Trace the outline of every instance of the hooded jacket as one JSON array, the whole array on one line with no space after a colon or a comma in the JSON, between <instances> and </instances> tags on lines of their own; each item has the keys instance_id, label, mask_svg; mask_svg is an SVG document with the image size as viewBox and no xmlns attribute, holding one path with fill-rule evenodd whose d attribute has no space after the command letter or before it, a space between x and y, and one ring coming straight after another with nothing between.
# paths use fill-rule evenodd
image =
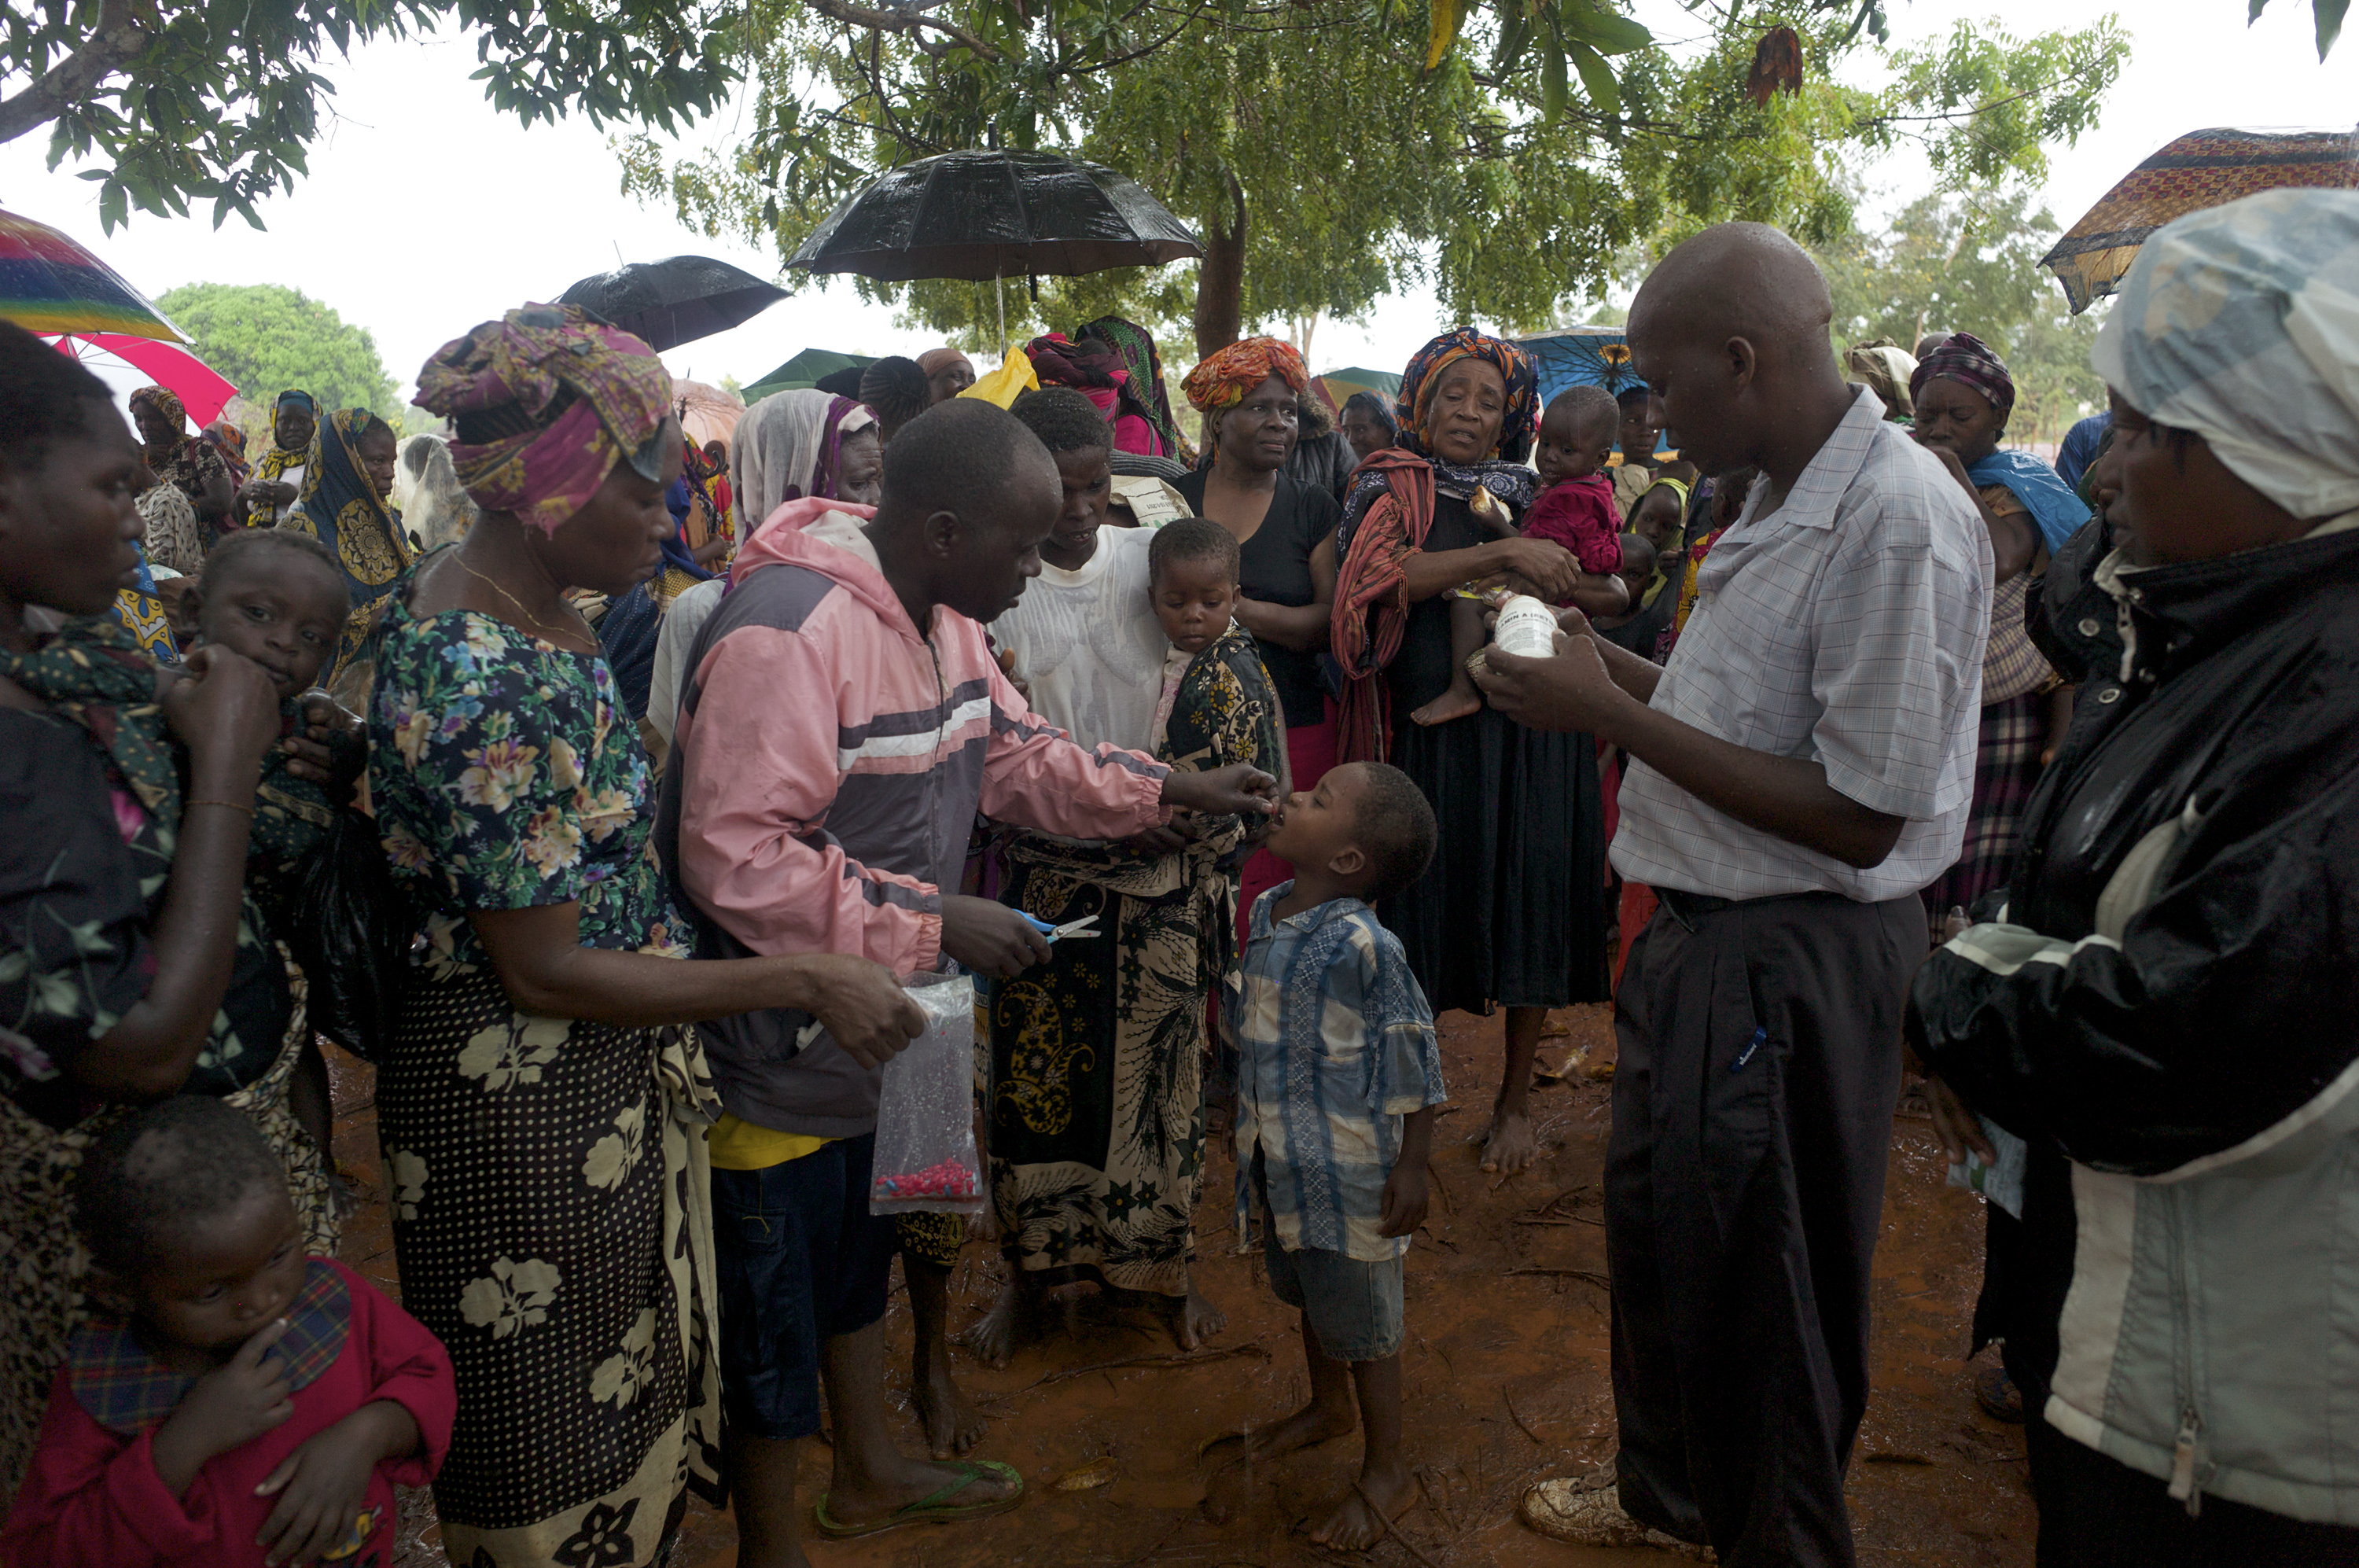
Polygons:
<instances>
[{"instance_id":1,"label":"hooded jacket","mask_svg":"<svg viewBox=\"0 0 2359 1568\"><path fill-rule=\"evenodd\" d=\"M993 659L979 624L938 605L929 637L912 624L857 519L834 512L806 522L778 517L752 539L732 571L732 585L691 648L657 833L682 909L696 921L698 957L832 953L866 955L905 976L942 969L941 898L958 887L976 815L1082 838L1120 838L1164 822L1163 764L1106 745L1088 751L1031 713ZM823 1137L861 1136L875 1127L876 1073L859 1067L801 1012L774 1009L701 1025L725 1108L764 1128Z\"/></svg>"},{"instance_id":2,"label":"hooded jacket","mask_svg":"<svg viewBox=\"0 0 2359 1568\"><path fill-rule=\"evenodd\" d=\"M2193 1509L2206 1492L2302 1519L2359 1523L2359 974L2351 945L2359 910L2359 513L2290 542L2208 561L2130 571L2116 551L2080 583L2051 583L2050 630L2092 665L2063 746L2026 811L2023 860L2002 909L1936 953L1915 981L1908 1027L1928 1063L1982 1115L2070 1162L2069 1192L2027 1190L2023 1224L2049 1277L2027 1282L2025 1315L2054 1323L2053 1367L2032 1366L2027 1386L2058 1431L2149 1475Z\"/></svg>"}]
</instances>

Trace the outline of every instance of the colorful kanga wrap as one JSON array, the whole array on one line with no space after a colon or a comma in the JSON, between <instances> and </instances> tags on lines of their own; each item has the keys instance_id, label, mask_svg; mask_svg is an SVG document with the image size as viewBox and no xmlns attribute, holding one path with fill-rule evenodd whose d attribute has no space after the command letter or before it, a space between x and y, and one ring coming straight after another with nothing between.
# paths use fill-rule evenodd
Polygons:
<instances>
[{"instance_id":1,"label":"colorful kanga wrap","mask_svg":"<svg viewBox=\"0 0 2359 1568\"><path fill-rule=\"evenodd\" d=\"M2359 506L2359 191L2282 189L2180 218L2147 241L2117 291L2118 299L2091 351L2092 365L2129 405L2152 420L2199 433L2226 467L2298 518L2326 518Z\"/></svg>"},{"instance_id":2,"label":"colorful kanga wrap","mask_svg":"<svg viewBox=\"0 0 2359 1568\"><path fill-rule=\"evenodd\" d=\"M1919 363L1908 382L1911 405L1920 398L1925 385L1936 378L1950 379L1985 397L1997 412L2003 426L2012 409L2017 392L2006 363L1984 343L1970 332L1961 332L1947 337L1933 352Z\"/></svg>"},{"instance_id":3,"label":"colorful kanga wrap","mask_svg":"<svg viewBox=\"0 0 2359 1568\"><path fill-rule=\"evenodd\" d=\"M177 394L160 386L152 385L134 390L127 398L128 406L136 411L143 408L152 408L161 412L171 423L176 431L185 430L185 408Z\"/></svg>"},{"instance_id":4,"label":"colorful kanga wrap","mask_svg":"<svg viewBox=\"0 0 2359 1568\"><path fill-rule=\"evenodd\" d=\"M1269 337L1250 337L1215 351L1190 370L1182 384L1183 394L1199 412L1214 413L1234 407L1274 375L1297 394L1308 385L1309 374L1299 353L1289 343Z\"/></svg>"},{"instance_id":5,"label":"colorful kanga wrap","mask_svg":"<svg viewBox=\"0 0 2359 1568\"><path fill-rule=\"evenodd\" d=\"M646 478L660 479L668 452L658 438L668 417L672 381L653 350L629 332L591 322L577 307L529 304L444 345L421 371L417 405L453 419L454 435L450 451L460 481L481 509L512 513L546 534L564 524L592 498L618 461L626 461Z\"/></svg>"},{"instance_id":6,"label":"colorful kanga wrap","mask_svg":"<svg viewBox=\"0 0 2359 1568\"><path fill-rule=\"evenodd\" d=\"M1178 455L1185 445L1173 415L1165 384L1160 358L1150 333L1134 321L1110 314L1084 324L1075 334L1078 339L1097 339L1108 343L1128 372L1130 388L1136 395L1164 453Z\"/></svg>"},{"instance_id":7,"label":"colorful kanga wrap","mask_svg":"<svg viewBox=\"0 0 2359 1568\"><path fill-rule=\"evenodd\" d=\"M76 1087L66 1060L139 1004L154 981L153 936L168 898L184 805L180 757L157 700L157 670L134 636L103 615L72 619L24 651L0 649L0 674L47 704L38 714L15 714L9 745L36 748L35 779L73 778L60 763L85 743L100 755L105 789L93 802L79 790L45 789L10 802L12 827L56 851L30 866L45 882L0 889L10 908L39 911L16 936L0 975L0 1259L5 1259L9 1310L0 1313L0 1508L15 1493L70 1332L88 1305L82 1294L88 1258L75 1238L70 1208L73 1175L90 1141L125 1111ZM252 1116L286 1167L310 1250L332 1253L338 1235L321 1153L286 1109L286 1089L309 1033L303 982L272 942L251 879L242 891L229 977L182 1091L216 1096ZM94 811L103 823L96 838L78 829Z\"/></svg>"},{"instance_id":8,"label":"colorful kanga wrap","mask_svg":"<svg viewBox=\"0 0 2359 1568\"><path fill-rule=\"evenodd\" d=\"M347 580L351 606L332 662L321 671L317 683L332 688L360 656L362 646L394 583L411 561L403 529L361 464L356 446L370 426L383 422L369 410L345 408L316 424L298 501L277 526L314 537L334 552Z\"/></svg>"},{"instance_id":9,"label":"colorful kanga wrap","mask_svg":"<svg viewBox=\"0 0 2359 1568\"><path fill-rule=\"evenodd\" d=\"M1205 1144L1201 1083L1208 1021L1205 1001L1237 984L1237 947L1232 922L1244 822L1227 816L1207 822L1203 839L1169 855L1003 830L998 838L1006 868L1002 901L1051 923L1098 917L1100 936L1055 943L1049 961L995 987L991 1006L988 1098L992 1191L1005 1252L1013 1267L1048 1283L1093 1275L1112 1287L1174 1298L1187 1293ZM1242 762L1282 777L1286 743L1279 709L1252 636L1236 624L1165 676L1170 708L1155 741L1155 757L1180 771L1206 771Z\"/></svg>"},{"instance_id":10,"label":"colorful kanga wrap","mask_svg":"<svg viewBox=\"0 0 2359 1568\"><path fill-rule=\"evenodd\" d=\"M1497 367L1506 384L1506 402L1497 450L1489 455L1516 464L1528 455L1539 412L1536 370L1528 354L1513 343L1464 327L1433 339L1412 358L1404 372L1397 408L1405 445L1421 456L1433 456L1429 432L1432 403L1447 366L1467 357L1483 359Z\"/></svg>"}]
</instances>

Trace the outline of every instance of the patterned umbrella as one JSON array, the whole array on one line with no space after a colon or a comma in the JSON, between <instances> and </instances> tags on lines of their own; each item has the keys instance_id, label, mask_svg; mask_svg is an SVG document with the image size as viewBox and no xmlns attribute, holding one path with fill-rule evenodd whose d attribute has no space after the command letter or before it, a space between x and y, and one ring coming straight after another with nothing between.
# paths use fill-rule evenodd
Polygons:
<instances>
[{"instance_id":1,"label":"patterned umbrella","mask_svg":"<svg viewBox=\"0 0 2359 1568\"><path fill-rule=\"evenodd\" d=\"M1594 385L1616 395L1641 380L1633 368L1624 327L1585 325L1511 340L1534 358L1539 396L1543 404L1563 389L1576 385Z\"/></svg>"},{"instance_id":2,"label":"patterned umbrella","mask_svg":"<svg viewBox=\"0 0 2359 1568\"><path fill-rule=\"evenodd\" d=\"M2359 189L2359 134L2349 129L2265 131L2214 127L2180 136L2142 162L2093 207L2041 261L2062 283L2074 314L2083 311L2099 297L2112 294L2147 237L2179 216L2279 187Z\"/></svg>"},{"instance_id":3,"label":"patterned umbrella","mask_svg":"<svg viewBox=\"0 0 2359 1568\"><path fill-rule=\"evenodd\" d=\"M0 210L0 315L38 334L106 333L185 344L189 340L147 299L95 256L55 229Z\"/></svg>"}]
</instances>

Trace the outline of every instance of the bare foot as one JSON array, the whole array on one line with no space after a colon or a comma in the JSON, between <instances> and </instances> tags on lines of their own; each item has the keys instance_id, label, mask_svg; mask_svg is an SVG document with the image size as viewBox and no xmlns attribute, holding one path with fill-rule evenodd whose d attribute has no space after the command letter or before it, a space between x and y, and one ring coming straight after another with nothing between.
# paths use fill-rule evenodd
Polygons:
<instances>
[{"instance_id":1,"label":"bare foot","mask_svg":"<svg viewBox=\"0 0 2359 1568\"><path fill-rule=\"evenodd\" d=\"M1537 1155L1537 1147L1528 1114L1522 1106L1496 1105L1493 1120L1478 1139L1483 1145L1481 1170L1511 1175L1525 1170Z\"/></svg>"},{"instance_id":2,"label":"bare foot","mask_svg":"<svg viewBox=\"0 0 2359 1568\"><path fill-rule=\"evenodd\" d=\"M1314 1400L1276 1424L1246 1433L1246 1451L1256 1458L1274 1458L1344 1436L1354 1431L1358 1423L1355 1410L1351 1405L1335 1410Z\"/></svg>"},{"instance_id":3,"label":"bare foot","mask_svg":"<svg viewBox=\"0 0 2359 1568\"><path fill-rule=\"evenodd\" d=\"M1226 1315L1200 1293L1191 1281L1185 1298L1164 1298L1166 1318L1175 1343L1182 1352L1193 1352L1210 1339L1224 1332L1227 1326Z\"/></svg>"},{"instance_id":4,"label":"bare foot","mask_svg":"<svg viewBox=\"0 0 2359 1568\"><path fill-rule=\"evenodd\" d=\"M961 1337L984 1366L998 1369L1007 1366L1015 1349L1037 1335L1040 1313L1038 1293L1027 1284L1019 1269L1003 1287L999 1295L984 1317L969 1327ZM934 1429L929 1420L928 1429L930 1441Z\"/></svg>"},{"instance_id":5,"label":"bare foot","mask_svg":"<svg viewBox=\"0 0 2359 1568\"><path fill-rule=\"evenodd\" d=\"M946 1351L938 1356L929 1356L921 1347L917 1358L920 1365L914 1367L912 1396L933 1459L945 1460L968 1454L988 1431L988 1419L968 1400L952 1377Z\"/></svg>"},{"instance_id":6,"label":"bare foot","mask_svg":"<svg viewBox=\"0 0 2359 1568\"><path fill-rule=\"evenodd\" d=\"M1364 1470L1353 1490L1345 1496L1327 1519L1310 1532L1312 1542L1341 1552L1359 1552L1370 1549L1386 1534L1384 1519L1397 1519L1416 1502L1416 1485L1406 1468L1396 1467L1385 1472ZM1376 1507L1385 1510L1381 1519L1375 1510Z\"/></svg>"},{"instance_id":7,"label":"bare foot","mask_svg":"<svg viewBox=\"0 0 2359 1568\"><path fill-rule=\"evenodd\" d=\"M1474 714L1482 709L1482 698L1468 678L1462 675L1454 678L1451 686L1440 695L1414 710L1410 715L1413 723L1425 726L1436 725Z\"/></svg>"},{"instance_id":8,"label":"bare foot","mask_svg":"<svg viewBox=\"0 0 2359 1568\"><path fill-rule=\"evenodd\" d=\"M1251 1488L1244 1462L1273 1459L1348 1435L1357 1428L1356 1408L1348 1402L1338 1410L1313 1401L1274 1425L1226 1435L1214 1441L1222 1446L1242 1439L1243 1450L1231 1452L1210 1474L1200 1509L1214 1523L1226 1523L1247 1504ZM1209 1443L1203 1453L1214 1451Z\"/></svg>"}]
</instances>

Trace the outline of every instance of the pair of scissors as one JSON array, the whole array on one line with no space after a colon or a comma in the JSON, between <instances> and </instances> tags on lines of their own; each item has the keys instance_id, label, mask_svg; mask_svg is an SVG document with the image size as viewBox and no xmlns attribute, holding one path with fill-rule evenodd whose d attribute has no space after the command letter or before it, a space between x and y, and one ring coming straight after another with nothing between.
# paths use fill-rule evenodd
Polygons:
<instances>
[{"instance_id":1,"label":"pair of scissors","mask_svg":"<svg viewBox=\"0 0 2359 1568\"><path fill-rule=\"evenodd\" d=\"M1017 911L1020 916L1052 942L1065 937L1093 938L1102 934L1096 928L1099 917L1095 914L1060 925L1053 925L1023 911Z\"/></svg>"}]
</instances>

